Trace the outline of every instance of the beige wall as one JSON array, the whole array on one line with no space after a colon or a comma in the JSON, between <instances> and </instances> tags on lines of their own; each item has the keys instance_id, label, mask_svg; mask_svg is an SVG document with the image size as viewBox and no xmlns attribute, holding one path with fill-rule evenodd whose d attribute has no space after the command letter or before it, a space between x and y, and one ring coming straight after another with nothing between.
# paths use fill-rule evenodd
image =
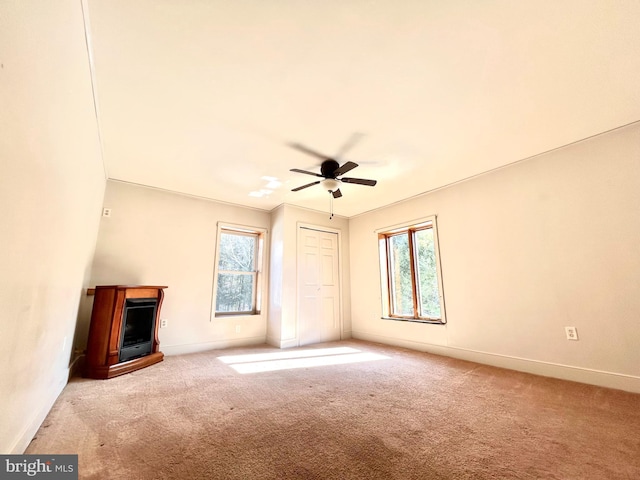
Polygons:
<instances>
[{"instance_id":1,"label":"beige wall","mask_svg":"<svg viewBox=\"0 0 640 480\"><path fill-rule=\"evenodd\" d=\"M102 217L92 272L91 285L132 284L167 285L161 317L168 320L168 326L159 330L161 349L167 355L252 343L264 343L266 336L266 308L260 316L220 317L211 322L213 280L217 227L218 222L229 223L269 229L270 213L133 185L115 181L108 181L103 206L111 209L111 217ZM89 316L82 319L84 330L88 332Z\"/></svg>"},{"instance_id":2,"label":"beige wall","mask_svg":"<svg viewBox=\"0 0 640 480\"><path fill-rule=\"evenodd\" d=\"M640 296L637 292L640 278L640 123L558 150L397 205L350 219L353 336L386 342L538 373L640 391ZM389 321L380 319L380 288L377 244L374 230L433 214L437 215L447 319L446 326ZM564 326L577 326L580 341L566 341Z\"/></svg>"},{"instance_id":3,"label":"beige wall","mask_svg":"<svg viewBox=\"0 0 640 480\"><path fill-rule=\"evenodd\" d=\"M96 238L105 183L94 111L80 1L39 2L16 0L1 2L0 7L0 203L2 210L0 225L0 379L0 453L22 453L67 381L74 340L74 331L81 293L87 285L90 265Z\"/></svg>"}]
</instances>

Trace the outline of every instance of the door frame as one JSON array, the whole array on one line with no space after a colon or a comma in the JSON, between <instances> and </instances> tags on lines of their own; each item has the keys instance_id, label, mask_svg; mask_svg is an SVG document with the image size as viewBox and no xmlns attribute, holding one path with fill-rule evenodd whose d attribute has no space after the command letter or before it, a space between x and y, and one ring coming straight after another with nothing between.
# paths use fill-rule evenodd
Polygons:
<instances>
[{"instance_id":1,"label":"door frame","mask_svg":"<svg viewBox=\"0 0 640 480\"><path fill-rule=\"evenodd\" d=\"M295 340L297 346L300 346L300 314L299 310L300 306L299 264L299 243L301 239L300 230L307 229L327 233L337 234L338 264L338 290L339 320L340 340L344 339L343 309L342 266L341 230L339 229L301 222L297 222L296 227L296 301L295 309L296 315L296 335Z\"/></svg>"}]
</instances>

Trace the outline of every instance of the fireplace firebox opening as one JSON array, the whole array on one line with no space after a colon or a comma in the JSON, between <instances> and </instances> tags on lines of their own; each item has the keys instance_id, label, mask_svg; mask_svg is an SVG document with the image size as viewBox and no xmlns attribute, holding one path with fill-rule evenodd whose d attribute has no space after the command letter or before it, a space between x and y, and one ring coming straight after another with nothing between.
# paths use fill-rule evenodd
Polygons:
<instances>
[{"instance_id":1,"label":"fireplace firebox opening","mask_svg":"<svg viewBox=\"0 0 640 480\"><path fill-rule=\"evenodd\" d=\"M122 362L141 357L152 353L156 314L157 304L157 299L153 298L135 298L131 299L126 299L125 306L123 313L123 326L121 340L119 359Z\"/></svg>"}]
</instances>

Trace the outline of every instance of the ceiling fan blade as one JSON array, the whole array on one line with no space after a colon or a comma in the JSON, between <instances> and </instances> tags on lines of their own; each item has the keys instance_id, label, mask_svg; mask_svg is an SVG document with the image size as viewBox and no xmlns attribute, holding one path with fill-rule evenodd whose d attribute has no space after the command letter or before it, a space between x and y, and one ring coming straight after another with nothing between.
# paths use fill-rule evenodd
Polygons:
<instances>
[{"instance_id":1,"label":"ceiling fan blade","mask_svg":"<svg viewBox=\"0 0 640 480\"><path fill-rule=\"evenodd\" d=\"M314 156L323 160L331 160L332 158L330 157L315 151L301 144L297 143L288 143L288 146L295 149L307 154Z\"/></svg>"},{"instance_id":2,"label":"ceiling fan blade","mask_svg":"<svg viewBox=\"0 0 640 480\"><path fill-rule=\"evenodd\" d=\"M364 134L360 132L354 132L335 155L335 158L340 158L346 154L350 150L361 140Z\"/></svg>"},{"instance_id":3,"label":"ceiling fan blade","mask_svg":"<svg viewBox=\"0 0 640 480\"><path fill-rule=\"evenodd\" d=\"M320 181L317 181L292 189L293 192L301 190L312 186L320 183Z\"/></svg>"},{"instance_id":4,"label":"ceiling fan blade","mask_svg":"<svg viewBox=\"0 0 640 480\"><path fill-rule=\"evenodd\" d=\"M342 197L342 193L341 193L340 189L338 189L332 192L333 198L338 198Z\"/></svg>"},{"instance_id":5,"label":"ceiling fan blade","mask_svg":"<svg viewBox=\"0 0 640 480\"><path fill-rule=\"evenodd\" d=\"M341 178L340 180L343 182L348 183L364 185L371 186L375 186L378 182L375 180L364 179L356 178Z\"/></svg>"},{"instance_id":6,"label":"ceiling fan blade","mask_svg":"<svg viewBox=\"0 0 640 480\"><path fill-rule=\"evenodd\" d=\"M359 165L355 163L350 161L348 161L340 167L334 172L335 176L339 176L344 174L358 166Z\"/></svg>"},{"instance_id":7,"label":"ceiling fan blade","mask_svg":"<svg viewBox=\"0 0 640 480\"><path fill-rule=\"evenodd\" d=\"M304 170L298 169L290 169L291 172L301 173L315 176L320 177L322 177L322 175L320 174Z\"/></svg>"}]
</instances>

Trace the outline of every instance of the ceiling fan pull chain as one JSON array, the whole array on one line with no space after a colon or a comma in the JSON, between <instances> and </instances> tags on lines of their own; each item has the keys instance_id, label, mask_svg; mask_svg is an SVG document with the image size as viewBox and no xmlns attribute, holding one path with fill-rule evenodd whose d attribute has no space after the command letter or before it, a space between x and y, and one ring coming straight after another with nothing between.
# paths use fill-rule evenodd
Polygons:
<instances>
[{"instance_id":1,"label":"ceiling fan pull chain","mask_svg":"<svg viewBox=\"0 0 640 480\"><path fill-rule=\"evenodd\" d=\"M331 220L334 215L333 204L333 200L334 198L331 191L329 191L330 201L330 215L329 219Z\"/></svg>"}]
</instances>

